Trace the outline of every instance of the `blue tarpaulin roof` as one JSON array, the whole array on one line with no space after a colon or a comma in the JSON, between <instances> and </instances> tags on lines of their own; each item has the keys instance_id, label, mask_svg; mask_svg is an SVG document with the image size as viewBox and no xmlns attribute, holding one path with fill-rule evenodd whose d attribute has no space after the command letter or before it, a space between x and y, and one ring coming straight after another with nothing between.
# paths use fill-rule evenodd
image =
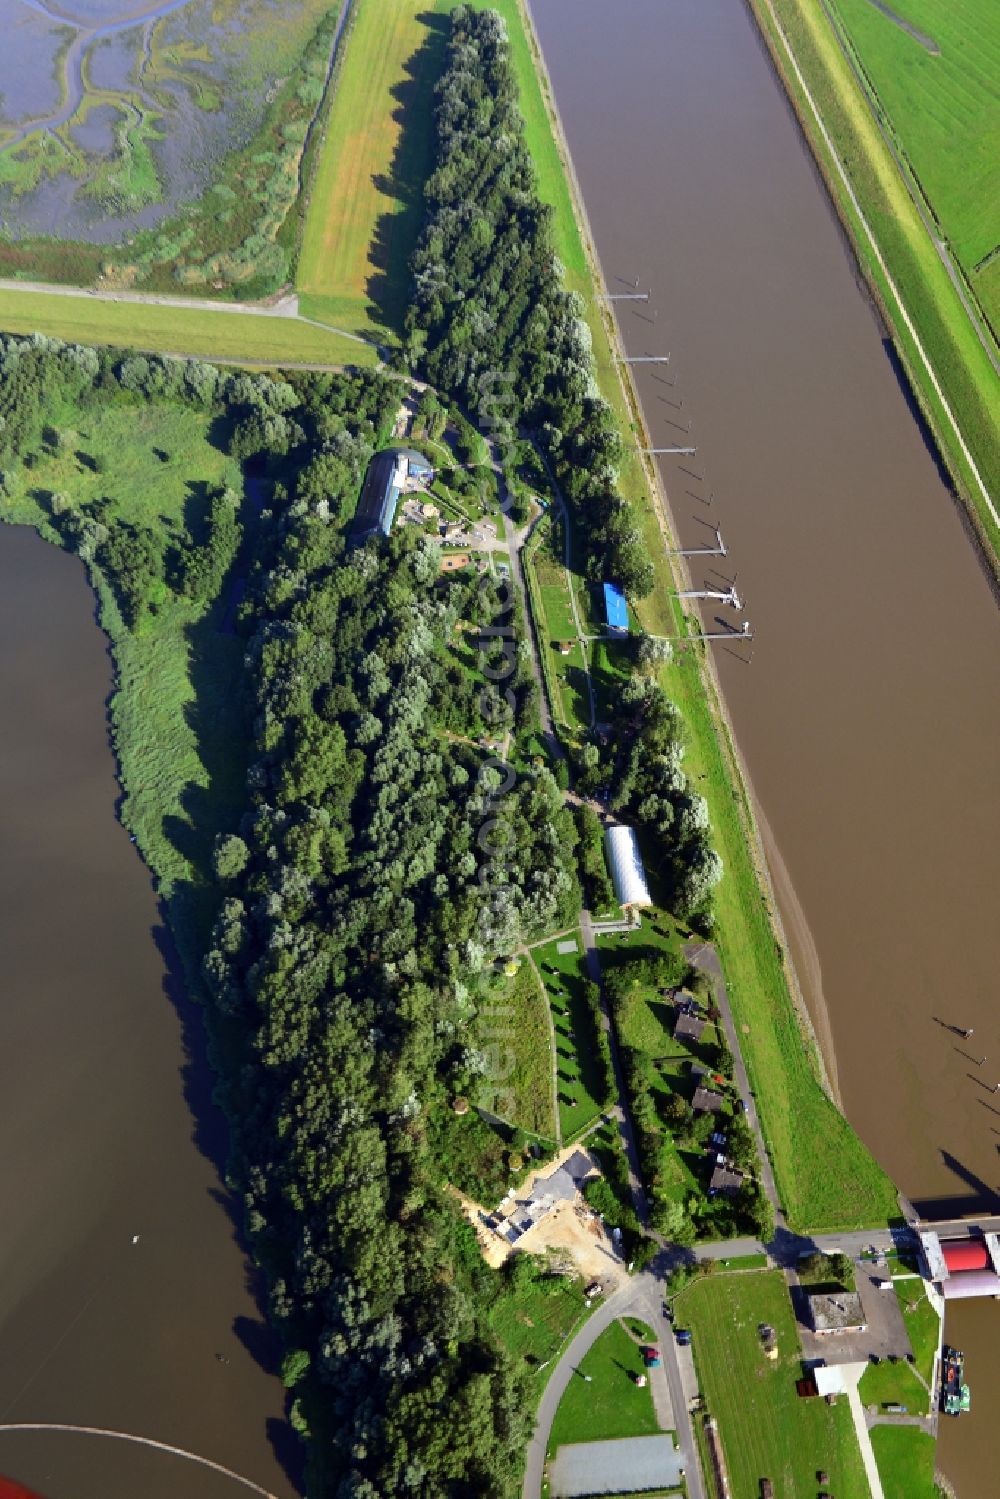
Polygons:
<instances>
[{"instance_id":1,"label":"blue tarpaulin roof","mask_svg":"<svg viewBox=\"0 0 1000 1499\"><path fill-rule=\"evenodd\" d=\"M628 610L626 600L622 592L616 585L606 582L603 586L607 624L613 629L627 630L629 626Z\"/></svg>"}]
</instances>

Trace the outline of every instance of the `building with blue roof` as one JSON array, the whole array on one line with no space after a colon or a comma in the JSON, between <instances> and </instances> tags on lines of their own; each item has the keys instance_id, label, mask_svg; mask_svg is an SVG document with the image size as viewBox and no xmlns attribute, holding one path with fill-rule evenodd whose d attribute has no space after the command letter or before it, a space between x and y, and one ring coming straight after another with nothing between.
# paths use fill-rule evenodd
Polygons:
<instances>
[{"instance_id":1,"label":"building with blue roof","mask_svg":"<svg viewBox=\"0 0 1000 1499\"><path fill-rule=\"evenodd\" d=\"M387 537L391 532L400 496L404 491L422 487L433 480L434 469L422 455L411 449L387 448L374 455L369 465L351 530L351 542L359 546L378 533Z\"/></svg>"},{"instance_id":2,"label":"building with blue roof","mask_svg":"<svg viewBox=\"0 0 1000 1499\"><path fill-rule=\"evenodd\" d=\"M629 628L629 622L627 602L624 595L616 585L606 582L603 586L606 620L608 626L612 631L627 632Z\"/></svg>"}]
</instances>

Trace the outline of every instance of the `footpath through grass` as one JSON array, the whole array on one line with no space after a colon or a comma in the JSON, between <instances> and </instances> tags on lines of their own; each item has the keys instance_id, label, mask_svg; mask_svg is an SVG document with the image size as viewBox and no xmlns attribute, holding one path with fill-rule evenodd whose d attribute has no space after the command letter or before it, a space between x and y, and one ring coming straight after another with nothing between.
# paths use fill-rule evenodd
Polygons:
<instances>
[{"instance_id":1,"label":"footpath through grass","mask_svg":"<svg viewBox=\"0 0 1000 1499\"><path fill-rule=\"evenodd\" d=\"M296 282L305 314L353 331L399 330L409 298L409 260L423 221L423 185L433 163L433 90L442 66L447 28L444 17L454 0L356 0L356 11L338 67L310 192Z\"/></svg>"},{"instance_id":2,"label":"footpath through grass","mask_svg":"<svg viewBox=\"0 0 1000 1499\"><path fill-rule=\"evenodd\" d=\"M869 1490L848 1405L843 1399L832 1407L818 1399L800 1399L794 1386L802 1371L798 1335L787 1289L780 1271L762 1271L736 1275L718 1274L697 1280L675 1299L678 1322L690 1327L699 1383L709 1412L718 1422L734 1499L759 1499L762 1478L770 1478L776 1495L812 1495L818 1490L817 1471L828 1471L830 1481L822 1486L841 1499L869 1499ZM766 1322L776 1333L778 1357L774 1363L765 1358L758 1328Z\"/></svg>"},{"instance_id":3,"label":"footpath through grass","mask_svg":"<svg viewBox=\"0 0 1000 1499\"><path fill-rule=\"evenodd\" d=\"M294 318L251 315L221 310L206 303L204 310L151 303L127 303L54 293L0 289L0 329L17 334L38 333L88 345L111 345L139 350L276 366L300 364L374 366L378 359L376 348Z\"/></svg>"}]
</instances>

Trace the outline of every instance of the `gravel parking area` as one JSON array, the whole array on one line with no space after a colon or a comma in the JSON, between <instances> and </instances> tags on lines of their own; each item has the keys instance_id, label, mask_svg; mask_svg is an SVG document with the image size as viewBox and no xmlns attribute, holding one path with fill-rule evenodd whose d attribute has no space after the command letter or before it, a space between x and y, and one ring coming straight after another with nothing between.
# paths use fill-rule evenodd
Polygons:
<instances>
[{"instance_id":1,"label":"gravel parking area","mask_svg":"<svg viewBox=\"0 0 1000 1499\"><path fill-rule=\"evenodd\" d=\"M658 1435L561 1446L552 1465L550 1491L553 1499L580 1499L584 1496L598 1494L627 1494L677 1486L683 1473L683 1460L670 1435Z\"/></svg>"}]
</instances>

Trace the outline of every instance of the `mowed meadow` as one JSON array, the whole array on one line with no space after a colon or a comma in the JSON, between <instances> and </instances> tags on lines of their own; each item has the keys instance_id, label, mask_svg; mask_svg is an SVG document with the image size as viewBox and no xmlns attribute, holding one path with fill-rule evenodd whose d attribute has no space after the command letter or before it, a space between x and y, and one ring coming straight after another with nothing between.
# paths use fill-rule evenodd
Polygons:
<instances>
[{"instance_id":1,"label":"mowed meadow","mask_svg":"<svg viewBox=\"0 0 1000 1499\"><path fill-rule=\"evenodd\" d=\"M355 15L344 42L311 186L296 279L303 314L350 331L368 334L399 329L409 298L409 260L423 221L423 184L431 168L433 91L443 62L447 26L445 18L454 0L357 0Z\"/></svg>"},{"instance_id":2,"label":"mowed meadow","mask_svg":"<svg viewBox=\"0 0 1000 1499\"><path fill-rule=\"evenodd\" d=\"M996 0L890 0L897 23L867 0L835 0L835 7L894 132L946 237L996 330L1000 322L1000 276L988 274L990 254L1000 250L1000 30ZM898 22L906 22L920 34L915 36Z\"/></svg>"}]
</instances>

